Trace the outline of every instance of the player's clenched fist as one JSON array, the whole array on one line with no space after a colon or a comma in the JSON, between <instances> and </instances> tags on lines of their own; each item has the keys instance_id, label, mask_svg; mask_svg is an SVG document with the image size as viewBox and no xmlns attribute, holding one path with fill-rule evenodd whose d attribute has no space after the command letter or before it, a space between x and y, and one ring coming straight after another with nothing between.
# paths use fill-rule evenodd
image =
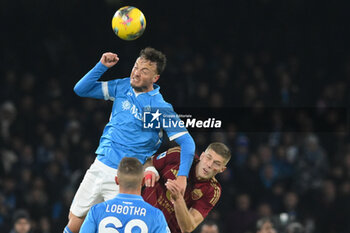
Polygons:
<instances>
[{"instance_id":1,"label":"player's clenched fist","mask_svg":"<svg viewBox=\"0 0 350 233\"><path fill-rule=\"evenodd\" d=\"M110 68L116 64L119 60L119 58L117 54L109 52L105 53L104 53L101 58L100 62L107 67Z\"/></svg>"}]
</instances>

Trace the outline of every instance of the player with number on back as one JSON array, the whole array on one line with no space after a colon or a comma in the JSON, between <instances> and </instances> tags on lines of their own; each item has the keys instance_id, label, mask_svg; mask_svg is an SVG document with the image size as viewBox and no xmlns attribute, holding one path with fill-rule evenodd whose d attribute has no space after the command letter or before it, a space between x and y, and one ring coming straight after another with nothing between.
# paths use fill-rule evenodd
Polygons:
<instances>
[{"instance_id":1,"label":"player with number on back","mask_svg":"<svg viewBox=\"0 0 350 233\"><path fill-rule=\"evenodd\" d=\"M162 142L164 129L169 138L181 146L181 163L176 181L183 193L186 188L188 174L194 157L195 143L185 127L179 124L180 120L170 104L165 102L159 91L159 86L155 84L165 67L166 59L164 54L152 48L148 47L141 51L134 65L129 78L111 80L103 82L98 80L107 70L117 64L119 58L117 54L111 53L104 53L96 66L91 70L76 84L74 91L80 96L114 101L110 118L102 134L99 145L96 151L97 158L86 173L74 198L70 209L68 226L64 229L65 233L78 232L83 220L91 206L97 203L114 198L118 193L118 188L113 181L120 161L123 157L136 157L142 164L157 151ZM145 129L143 122L145 109L159 109L157 118L167 115L176 116L171 120L177 123L175 127L165 128L159 120L157 127ZM148 168L147 173L156 172L154 168Z\"/></svg>"},{"instance_id":2,"label":"player with number on back","mask_svg":"<svg viewBox=\"0 0 350 233\"><path fill-rule=\"evenodd\" d=\"M91 208L80 230L83 233L105 233L109 232L142 233L163 233L170 232L163 214L160 210L152 206L144 201L141 196L141 189L143 182L143 165L135 158L124 157L120 162L116 178L116 182L119 186L120 193L113 199L96 205Z\"/></svg>"},{"instance_id":3,"label":"player with number on back","mask_svg":"<svg viewBox=\"0 0 350 233\"><path fill-rule=\"evenodd\" d=\"M221 186L215 178L215 175L224 171L231 157L230 149L222 143L215 142L210 144L205 151L201 154L199 158L196 156L191 168L188 179L188 185L186 190L184 196L181 195L180 188L174 181L179 170L179 162L180 148L178 147L172 148L156 156L153 156L151 160L144 165L151 164L158 170L160 176L159 182L155 182L156 179L150 179L146 180L146 184L147 188L143 191L142 195L145 201L162 210L165 216L172 233L191 232L200 224L216 204L220 197L221 193Z\"/></svg>"}]
</instances>

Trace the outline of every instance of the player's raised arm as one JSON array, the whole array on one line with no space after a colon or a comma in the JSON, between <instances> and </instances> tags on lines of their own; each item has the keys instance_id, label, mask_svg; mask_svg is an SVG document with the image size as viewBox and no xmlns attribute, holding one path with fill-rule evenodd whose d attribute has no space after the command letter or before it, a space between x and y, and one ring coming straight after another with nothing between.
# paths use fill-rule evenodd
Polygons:
<instances>
[{"instance_id":1,"label":"player's raised arm","mask_svg":"<svg viewBox=\"0 0 350 233\"><path fill-rule=\"evenodd\" d=\"M181 147L180 158L180 163L178 175L176 181L180 188L180 191L183 195L186 189L187 183L187 178L193 161L195 150L195 143L193 139L189 133L188 132L183 135L175 139L175 142Z\"/></svg>"},{"instance_id":2,"label":"player's raised arm","mask_svg":"<svg viewBox=\"0 0 350 233\"><path fill-rule=\"evenodd\" d=\"M108 52L103 54L100 60L93 69L92 69L75 85L74 90L76 94L82 97L89 97L93 98L109 100L113 100L114 96L112 95L114 94L115 82L112 81L108 82L102 82L98 81L101 77L107 70L115 65L119 60L118 55L114 53Z\"/></svg>"}]
</instances>

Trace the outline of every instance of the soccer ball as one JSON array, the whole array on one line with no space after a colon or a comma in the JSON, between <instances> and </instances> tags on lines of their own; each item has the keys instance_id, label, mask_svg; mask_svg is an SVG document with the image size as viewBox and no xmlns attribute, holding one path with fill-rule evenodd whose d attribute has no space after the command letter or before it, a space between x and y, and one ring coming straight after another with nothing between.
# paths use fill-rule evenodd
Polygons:
<instances>
[{"instance_id":1,"label":"soccer ball","mask_svg":"<svg viewBox=\"0 0 350 233\"><path fill-rule=\"evenodd\" d=\"M115 34L120 38L127 41L134 40L138 38L144 33L146 26L146 20L143 14L138 8L131 6L126 6L117 10L113 17L112 22L112 27Z\"/></svg>"}]
</instances>

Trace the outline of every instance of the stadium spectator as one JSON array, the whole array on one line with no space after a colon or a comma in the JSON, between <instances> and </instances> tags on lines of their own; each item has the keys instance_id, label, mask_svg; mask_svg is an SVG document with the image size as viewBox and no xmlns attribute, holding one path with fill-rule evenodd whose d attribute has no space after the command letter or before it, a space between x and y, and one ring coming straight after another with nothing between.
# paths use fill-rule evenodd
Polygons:
<instances>
[{"instance_id":1,"label":"stadium spectator","mask_svg":"<svg viewBox=\"0 0 350 233\"><path fill-rule=\"evenodd\" d=\"M276 233L276 231L273 224L272 220L269 218L261 218L263 219L259 219L256 224L256 229L257 229L256 233Z\"/></svg>"},{"instance_id":2,"label":"stadium spectator","mask_svg":"<svg viewBox=\"0 0 350 233\"><path fill-rule=\"evenodd\" d=\"M29 233L31 229L31 222L29 214L26 210L18 210L14 213L13 218L13 229L9 232L12 233Z\"/></svg>"},{"instance_id":3,"label":"stadium spectator","mask_svg":"<svg viewBox=\"0 0 350 233\"><path fill-rule=\"evenodd\" d=\"M201 227L199 233L219 233L219 229L218 225L215 222L207 221L205 222L201 225Z\"/></svg>"},{"instance_id":4,"label":"stadium spectator","mask_svg":"<svg viewBox=\"0 0 350 233\"><path fill-rule=\"evenodd\" d=\"M254 229L254 225L257 219L257 215L255 211L253 211L253 209L251 205L251 199L249 195L245 193L241 194L239 194L236 198L236 205L234 209L228 214L226 220L225 218L226 226L226 231L230 232L230 229L235 229L235 232L240 233L244 233L247 231L252 230Z\"/></svg>"}]
</instances>

